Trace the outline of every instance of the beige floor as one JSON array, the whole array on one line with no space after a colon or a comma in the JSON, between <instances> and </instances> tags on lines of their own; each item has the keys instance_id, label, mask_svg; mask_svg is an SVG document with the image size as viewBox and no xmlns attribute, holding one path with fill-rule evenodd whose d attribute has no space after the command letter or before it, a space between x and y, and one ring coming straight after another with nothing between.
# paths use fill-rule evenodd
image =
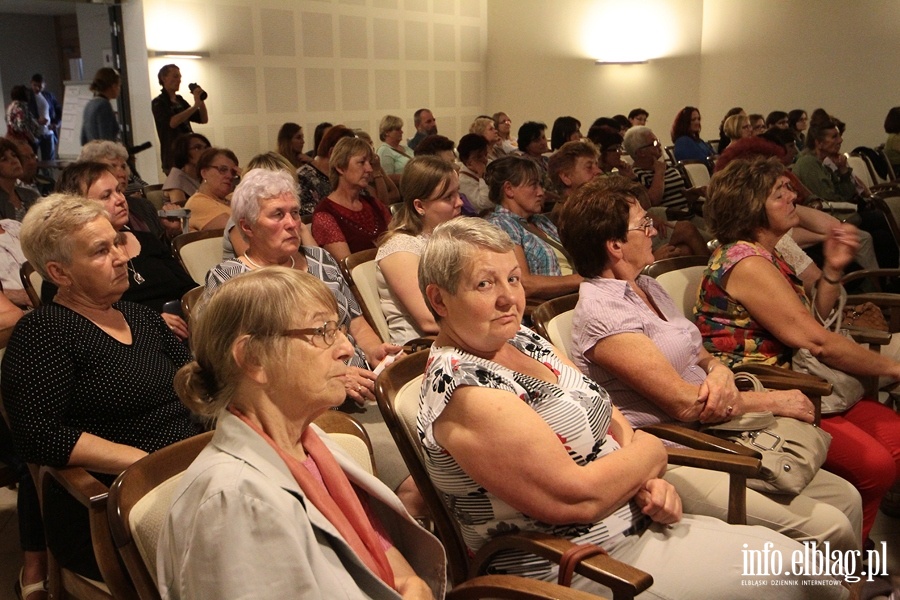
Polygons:
<instances>
[{"instance_id":1,"label":"beige floor","mask_svg":"<svg viewBox=\"0 0 900 600\"><path fill-rule=\"evenodd\" d=\"M21 556L18 543L18 532L16 508L16 491L3 488L0 491L0 600L14 600L15 596L13 588L21 563ZM892 519L880 513L872 533L872 537L880 548L880 541L886 541L888 550L888 569L890 573L900 575L900 519Z\"/></svg>"}]
</instances>

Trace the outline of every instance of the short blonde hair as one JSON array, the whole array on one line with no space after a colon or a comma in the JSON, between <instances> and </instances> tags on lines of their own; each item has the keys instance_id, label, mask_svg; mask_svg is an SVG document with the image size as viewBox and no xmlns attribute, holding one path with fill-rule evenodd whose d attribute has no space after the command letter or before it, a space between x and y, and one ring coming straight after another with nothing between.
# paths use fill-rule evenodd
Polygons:
<instances>
[{"instance_id":1,"label":"short blonde hair","mask_svg":"<svg viewBox=\"0 0 900 600\"><path fill-rule=\"evenodd\" d=\"M369 161L373 160L375 155L374 151L369 143L362 139L354 137L346 137L340 139L334 147L329 160L329 179L333 189L337 189L341 175L339 170L346 170L351 160L354 156L361 155L365 155Z\"/></svg>"},{"instance_id":2,"label":"short blonde hair","mask_svg":"<svg viewBox=\"0 0 900 600\"><path fill-rule=\"evenodd\" d=\"M469 132L484 136L484 133L488 126L489 125L494 125L494 121L492 118L482 117L477 117L473 122L470 127Z\"/></svg>"},{"instance_id":3,"label":"short blonde hair","mask_svg":"<svg viewBox=\"0 0 900 600\"><path fill-rule=\"evenodd\" d=\"M512 252L515 244L504 231L483 219L474 217L458 217L438 226L432 233L420 258L418 276L420 290L431 312L436 319L440 318L428 301L425 292L429 284L434 284L452 294L456 294L461 276L472 266L475 253L479 250L486 250L498 253Z\"/></svg>"},{"instance_id":4,"label":"short blonde hair","mask_svg":"<svg viewBox=\"0 0 900 600\"><path fill-rule=\"evenodd\" d=\"M241 377L241 371L232 354L233 345L240 338L248 334L248 353L256 358L263 368L270 367L287 354L290 339L278 334L295 326L298 319L304 319L323 308L336 313L337 305L333 295L322 281L308 273L283 267L269 267L239 275L227 281L214 293L201 312L191 322L191 345L195 359L178 370L174 380L174 387L182 401L193 413L209 417L218 416L232 401Z\"/></svg>"},{"instance_id":5,"label":"short blonde hair","mask_svg":"<svg viewBox=\"0 0 900 600\"><path fill-rule=\"evenodd\" d=\"M741 114L736 114L728 117L723 123L723 131L727 137L732 140L736 140L742 138L742 127L750 121L748 116Z\"/></svg>"},{"instance_id":6,"label":"short blonde hair","mask_svg":"<svg viewBox=\"0 0 900 600\"><path fill-rule=\"evenodd\" d=\"M110 218L101 203L79 196L57 193L49 196L33 205L25 215L20 231L20 241L23 253L30 263L45 280L52 281L45 266L50 262L58 262L64 265L71 265L73 246L73 234L88 224L99 218Z\"/></svg>"},{"instance_id":7,"label":"short blonde hair","mask_svg":"<svg viewBox=\"0 0 900 600\"><path fill-rule=\"evenodd\" d=\"M381 120L379 126L379 140L384 141L387 133L394 130L398 130L403 128L404 124L403 120L399 117L392 115L386 115Z\"/></svg>"}]
</instances>

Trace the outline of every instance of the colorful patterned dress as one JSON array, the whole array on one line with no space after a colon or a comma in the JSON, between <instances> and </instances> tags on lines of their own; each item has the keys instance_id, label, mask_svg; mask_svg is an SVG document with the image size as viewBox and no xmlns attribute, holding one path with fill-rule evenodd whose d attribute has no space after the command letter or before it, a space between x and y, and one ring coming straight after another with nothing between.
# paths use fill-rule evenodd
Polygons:
<instances>
[{"instance_id":1,"label":"colorful patterned dress","mask_svg":"<svg viewBox=\"0 0 900 600\"><path fill-rule=\"evenodd\" d=\"M701 333L705 349L730 367L747 362L762 363L790 367L792 349L785 345L749 314L745 307L729 296L725 290L723 281L732 268L745 258L758 256L770 261L791 284L801 301L808 307L809 303L801 282L788 264L777 251L773 254L755 242L740 241L719 247L710 258L709 265L701 283L698 301L694 309L695 322Z\"/></svg>"}]
</instances>

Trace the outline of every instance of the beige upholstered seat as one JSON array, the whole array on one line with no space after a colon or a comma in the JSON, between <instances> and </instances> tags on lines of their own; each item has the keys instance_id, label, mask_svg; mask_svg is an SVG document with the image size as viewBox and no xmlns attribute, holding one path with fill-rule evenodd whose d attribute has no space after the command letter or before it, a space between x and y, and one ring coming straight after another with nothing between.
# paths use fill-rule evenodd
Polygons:
<instances>
[{"instance_id":1,"label":"beige upholstered seat","mask_svg":"<svg viewBox=\"0 0 900 600\"><path fill-rule=\"evenodd\" d=\"M176 256L187 272L198 285L204 285L206 276L209 270L223 261L223 242L224 230L218 229L181 234L172 241Z\"/></svg>"},{"instance_id":2,"label":"beige upholstered seat","mask_svg":"<svg viewBox=\"0 0 900 600\"><path fill-rule=\"evenodd\" d=\"M341 267L345 277L353 292L359 302L365 318L384 342L390 342L390 333L387 322L382 311L377 286L375 257L377 252L376 248L351 254L341 261Z\"/></svg>"}]
</instances>

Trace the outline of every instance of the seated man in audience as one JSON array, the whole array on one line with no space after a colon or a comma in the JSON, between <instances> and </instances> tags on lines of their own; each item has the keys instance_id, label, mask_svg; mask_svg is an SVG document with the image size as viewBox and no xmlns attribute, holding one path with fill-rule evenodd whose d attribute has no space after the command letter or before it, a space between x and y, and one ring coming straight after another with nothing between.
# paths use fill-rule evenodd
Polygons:
<instances>
[{"instance_id":1,"label":"seated man in audience","mask_svg":"<svg viewBox=\"0 0 900 600\"><path fill-rule=\"evenodd\" d=\"M411 150L415 151L419 143L428 136L436 135L438 131L435 118L432 112L426 108L420 108L414 114L414 126L416 130L416 134L408 140L408 146Z\"/></svg>"}]
</instances>

